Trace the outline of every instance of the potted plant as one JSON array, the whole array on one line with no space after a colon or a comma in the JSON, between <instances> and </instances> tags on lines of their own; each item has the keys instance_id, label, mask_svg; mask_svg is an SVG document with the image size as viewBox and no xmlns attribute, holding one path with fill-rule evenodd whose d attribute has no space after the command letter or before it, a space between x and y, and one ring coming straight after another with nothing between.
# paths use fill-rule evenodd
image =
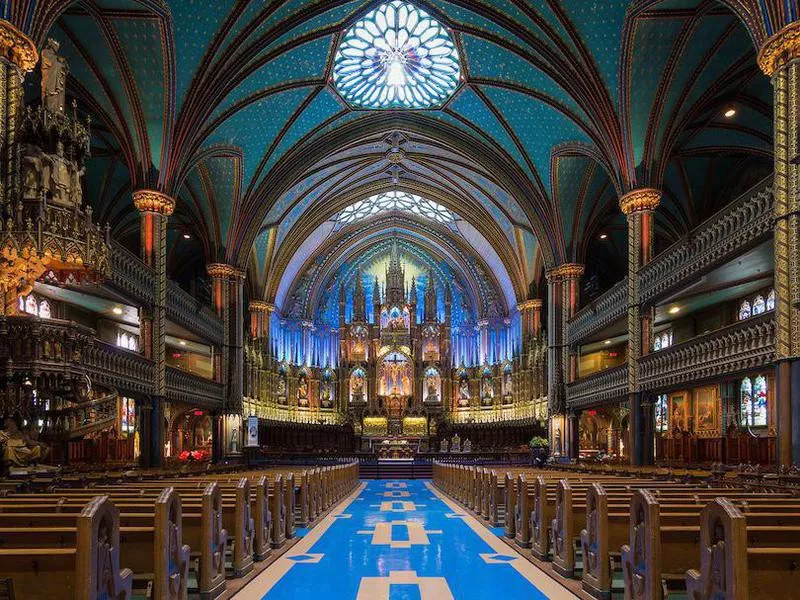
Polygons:
<instances>
[{"instance_id":1,"label":"potted plant","mask_svg":"<svg viewBox=\"0 0 800 600\"><path fill-rule=\"evenodd\" d=\"M549 442L546 438L539 436L534 436L529 442L529 446L531 450L531 457L534 464L538 462L544 463L547 458L549 449Z\"/></svg>"}]
</instances>

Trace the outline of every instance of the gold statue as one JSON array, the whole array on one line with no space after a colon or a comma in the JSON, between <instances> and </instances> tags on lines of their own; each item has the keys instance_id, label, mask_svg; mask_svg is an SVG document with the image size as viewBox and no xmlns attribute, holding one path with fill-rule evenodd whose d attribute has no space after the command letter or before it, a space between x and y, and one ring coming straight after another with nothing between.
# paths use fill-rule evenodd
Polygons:
<instances>
[{"instance_id":1,"label":"gold statue","mask_svg":"<svg viewBox=\"0 0 800 600\"><path fill-rule=\"evenodd\" d=\"M13 467L24 467L37 464L46 457L49 451L48 446L33 439L19 428L14 418L7 418L3 430L0 430L0 442L3 446L3 457L7 465Z\"/></svg>"}]
</instances>

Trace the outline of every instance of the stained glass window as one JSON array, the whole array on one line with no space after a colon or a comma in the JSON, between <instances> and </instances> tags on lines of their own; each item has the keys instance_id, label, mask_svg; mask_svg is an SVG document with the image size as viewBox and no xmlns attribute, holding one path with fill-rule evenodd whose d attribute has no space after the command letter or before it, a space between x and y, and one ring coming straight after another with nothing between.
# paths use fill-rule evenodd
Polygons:
<instances>
[{"instance_id":1,"label":"stained glass window","mask_svg":"<svg viewBox=\"0 0 800 600\"><path fill-rule=\"evenodd\" d=\"M134 433L136 426L136 420L135 403L134 399L126 397L121 397L121 430L123 434L128 435Z\"/></svg>"},{"instance_id":2,"label":"stained glass window","mask_svg":"<svg viewBox=\"0 0 800 600\"><path fill-rule=\"evenodd\" d=\"M668 431L668 395L658 395L654 406L655 422L655 426L656 432L663 433Z\"/></svg>"},{"instance_id":3,"label":"stained glass window","mask_svg":"<svg viewBox=\"0 0 800 600\"><path fill-rule=\"evenodd\" d=\"M741 408L741 416L742 424L746 426L757 427L762 427L767 425L767 398L768 394L767 381L764 376L758 376L753 380L747 378L743 379L740 390Z\"/></svg>"},{"instance_id":4,"label":"stained glass window","mask_svg":"<svg viewBox=\"0 0 800 600\"><path fill-rule=\"evenodd\" d=\"M393 0L380 5L362 18L345 33L334 60L333 79L336 88L345 99L360 107L374 109L399 108L425 108L439 105L451 96L459 83L460 71L458 52L448 31L437 21L424 11L410 3L399 0Z\"/></svg>"},{"instance_id":5,"label":"stained glass window","mask_svg":"<svg viewBox=\"0 0 800 600\"><path fill-rule=\"evenodd\" d=\"M768 295L766 301L766 311L770 311L775 309L775 291L771 290Z\"/></svg>"},{"instance_id":6,"label":"stained glass window","mask_svg":"<svg viewBox=\"0 0 800 600\"><path fill-rule=\"evenodd\" d=\"M337 222L341 224L349 224L383 212L399 211L411 213L444 224L450 224L455 222L455 215L446 208L436 203L416 195L400 191L391 191L386 193L379 194L357 202L347 207L338 214Z\"/></svg>"},{"instance_id":7,"label":"stained glass window","mask_svg":"<svg viewBox=\"0 0 800 600\"><path fill-rule=\"evenodd\" d=\"M766 303L763 296L759 295L753 300L752 310L752 314L756 315L764 313L766 310Z\"/></svg>"},{"instance_id":8,"label":"stained glass window","mask_svg":"<svg viewBox=\"0 0 800 600\"><path fill-rule=\"evenodd\" d=\"M744 320L752 316L751 306L748 300L744 300L740 306L739 313L739 320Z\"/></svg>"},{"instance_id":9,"label":"stained glass window","mask_svg":"<svg viewBox=\"0 0 800 600\"><path fill-rule=\"evenodd\" d=\"M744 378L740 387L741 420L743 424L748 424L752 417L752 382L750 378Z\"/></svg>"},{"instance_id":10,"label":"stained glass window","mask_svg":"<svg viewBox=\"0 0 800 600\"><path fill-rule=\"evenodd\" d=\"M664 349L672 345L673 337L672 330L668 330L660 334L656 334L654 337L653 350L656 351Z\"/></svg>"},{"instance_id":11,"label":"stained glass window","mask_svg":"<svg viewBox=\"0 0 800 600\"><path fill-rule=\"evenodd\" d=\"M767 382L765 376L759 376L755 378L753 389L751 414L752 416L751 425L757 427L767 425Z\"/></svg>"}]
</instances>

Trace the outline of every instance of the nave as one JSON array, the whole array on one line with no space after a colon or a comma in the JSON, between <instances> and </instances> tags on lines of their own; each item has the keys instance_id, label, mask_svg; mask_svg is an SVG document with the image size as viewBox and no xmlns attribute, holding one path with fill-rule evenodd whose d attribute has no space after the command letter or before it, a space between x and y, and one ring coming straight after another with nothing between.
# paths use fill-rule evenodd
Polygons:
<instances>
[{"instance_id":1,"label":"nave","mask_svg":"<svg viewBox=\"0 0 800 600\"><path fill-rule=\"evenodd\" d=\"M502 540L502 529L486 527L425 480L372 480L364 482L328 516L278 560L235 596L235 600L292 600L324 598L332 600L472 600L512 598L569 600L576 597L547 576Z\"/></svg>"}]
</instances>

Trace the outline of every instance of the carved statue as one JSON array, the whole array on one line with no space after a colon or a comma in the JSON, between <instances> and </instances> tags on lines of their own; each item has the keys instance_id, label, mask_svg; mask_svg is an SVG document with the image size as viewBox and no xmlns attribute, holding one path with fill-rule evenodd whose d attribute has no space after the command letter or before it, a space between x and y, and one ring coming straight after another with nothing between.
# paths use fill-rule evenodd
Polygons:
<instances>
[{"instance_id":1,"label":"carved statue","mask_svg":"<svg viewBox=\"0 0 800 600\"><path fill-rule=\"evenodd\" d=\"M459 406L468 406L470 398L469 385L467 380L463 379L460 384L459 401Z\"/></svg>"},{"instance_id":2,"label":"carved statue","mask_svg":"<svg viewBox=\"0 0 800 600\"><path fill-rule=\"evenodd\" d=\"M49 451L48 446L33 439L21 430L14 418L8 418L2 431L0 431L0 442L3 446L3 456L4 460L8 466L19 467L24 467L37 464L46 457Z\"/></svg>"},{"instance_id":3,"label":"carved statue","mask_svg":"<svg viewBox=\"0 0 800 600\"><path fill-rule=\"evenodd\" d=\"M493 388L491 380L489 377L484 377L483 382L482 397L485 399L489 399L493 398Z\"/></svg>"},{"instance_id":4,"label":"carved statue","mask_svg":"<svg viewBox=\"0 0 800 600\"><path fill-rule=\"evenodd\" d=\"M332 406L331 395L331 388L329 382L324 382L321 392L321 406L324 408L329 408Z\"/></svg>"},{"instance_id":5,"label":"carved statue","mask_svg":"<svg viewBox=\"0 0 800 600\"><path fill-rule=\"evenodd\" d=\"M449 450L449 444L447 439L443 439L440 444L440 452L443 453L447 453Z\"/></svg>"},{"instance_id":6,"label":"carved statue","mask_svg":"<svg viewBox=\"0 0 800 600\"><path fill-rule=\"evenodd\" d=\"M464 442L463 447L463 452L466 453L470 453L472 450L471 441L467 438Z\"/></svg>"},{"instance_id":7,"label":"carved statue","mask_svg":"<svg viewBox=\"0 0 800 600\"><path fill-rule=\"evenodd\" d=\"M57 141L56 155L46 154L42 155L45 171L43 171L43 183L49 194L49 201L56 205L68 207L74 206L71 202L73 195L71 188L73 177L73 171L77 171L77 167L65 158L63 142ZM79 185L79 179L83 169L76 176Z\"/></svg>"},{"instance_id":8,"label":"carved statue","mask_svg":"<svg viewBox=\"0 0 800 600\"><path fill-rule=\"evenodd\" d=\"M452 452L460 452L461 450L461 445L460 438L458 434L455 434L452 438L450 446Z\"/></svg>"},{"instance_id":9,"label":"carved statue","mask_svg":"<svg viewBox=\"0 0 800 600\"><path fill-rule=\"evenodd\" d=\"M40 196L40 191L45 182L45 166L43 162L44 155L39 147L33 144L24 144L21 149L21 174L23 199L28 200L38 200ZM47 176L49 177L49 166Z\"/></svg>"},{"instance_id":10,"label":"carved statue","mask_svg":"<svg viewBox=\"0 0 800 600\"><path fill-rule=\"evenodd\" d=\"M58 55L59 43L50 37L41 53L41 71L42 103L45 109L53 113L64 114L66 102L65 100L66 82L68 67L65 59Z\"/></svg>"}]
</instances>

